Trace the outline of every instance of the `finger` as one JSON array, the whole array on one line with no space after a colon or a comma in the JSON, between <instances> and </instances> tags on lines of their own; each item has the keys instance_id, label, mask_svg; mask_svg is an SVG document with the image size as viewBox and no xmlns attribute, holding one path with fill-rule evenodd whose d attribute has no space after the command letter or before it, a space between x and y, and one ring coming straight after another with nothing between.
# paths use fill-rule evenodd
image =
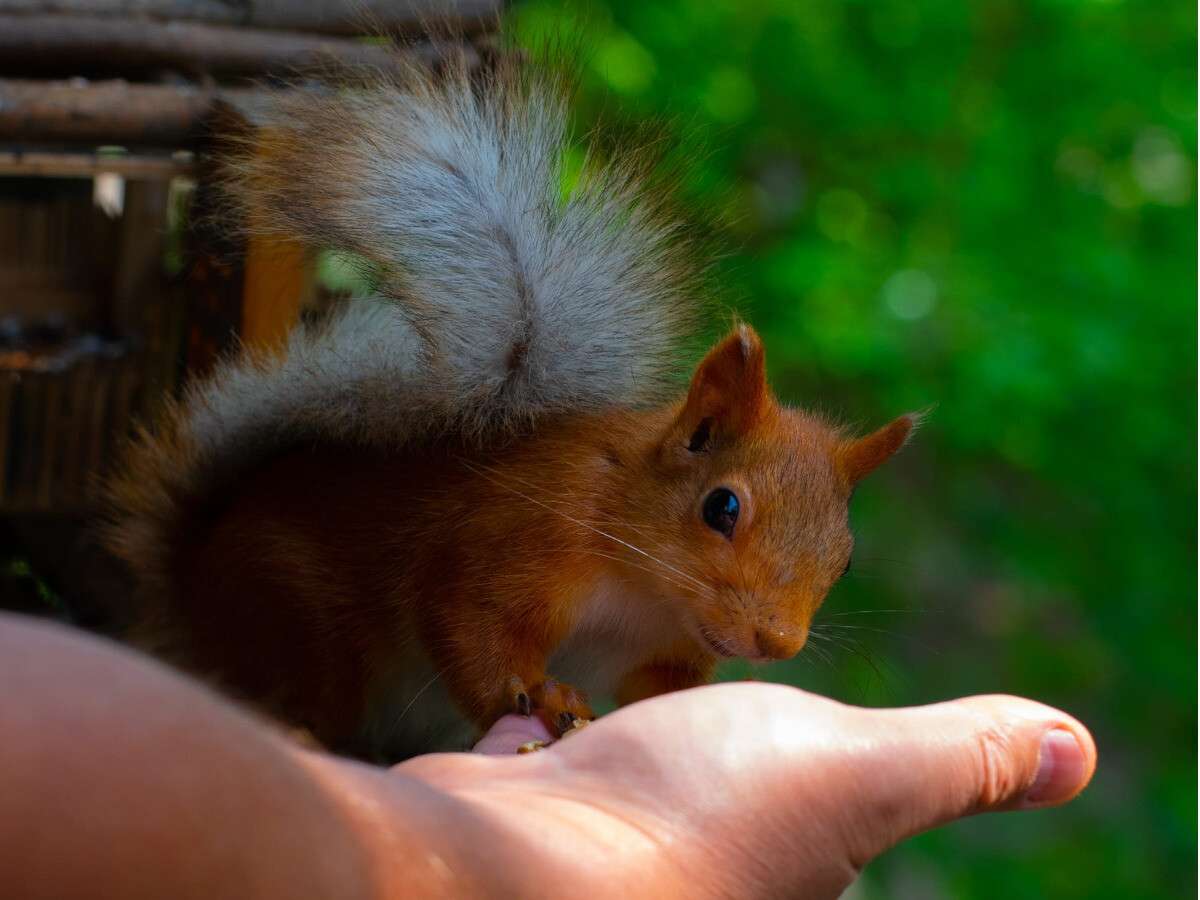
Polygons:
<instances>
[{"instance_id":1,"label":"finger","mask_svg":"<svg viewBox=\"0 0 1200 900\"><path fill-rule=\"evenodd\" d=\"M904 838L960 817L986 811L1039 808L1059 805L1075 797L1089 783L1096 765L1096 747L1090 734L1080 722L1060 711L1019 697L983 696L905 710L859 710L861 734L866 738L853 763L858 789L851 794L862 840L856 852L863 862Z\"/></svg>"},{"instance_id":2,"label":"finger","mask_svg":"<svg viewBox=\"0 0 1200 900\"><path fill-rule=\"evenodd\" d=\"M474 752L492 755L514 754L521 745L536 740L551 743L555 739L539 716L526 717L517 715L506 715L500 719L474 747Z\"/></svg>"}]
</instances>

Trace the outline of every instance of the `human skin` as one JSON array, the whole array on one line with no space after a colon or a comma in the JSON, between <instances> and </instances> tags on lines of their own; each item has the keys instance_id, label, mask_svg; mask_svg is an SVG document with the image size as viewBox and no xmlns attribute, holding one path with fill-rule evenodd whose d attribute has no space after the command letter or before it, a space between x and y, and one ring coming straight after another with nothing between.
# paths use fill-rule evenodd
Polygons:
<instances>
[{"instance_id":1,"label":"human skin","mask_svg":"<svg viewBox=\"0 0 1200 900\"><path fill-rule=\"evenodd\" d=\"M865 711L774 684L728 684L680 692L623 708L537 754L503 753L541 732L536 719L505 718L479 746L486 753L429 755L385 771L299 747L268 724L178 674L116 645L17 617L0 618L0 882L8 895L23 897L441 897L476 896L835 897L876 854L906 837L973 812L1058 806L1086 786L1095 766L1095 746L1084 726L1057 710L1016 697L979 697L912 709Z\"/></svg>"}]
</instances>

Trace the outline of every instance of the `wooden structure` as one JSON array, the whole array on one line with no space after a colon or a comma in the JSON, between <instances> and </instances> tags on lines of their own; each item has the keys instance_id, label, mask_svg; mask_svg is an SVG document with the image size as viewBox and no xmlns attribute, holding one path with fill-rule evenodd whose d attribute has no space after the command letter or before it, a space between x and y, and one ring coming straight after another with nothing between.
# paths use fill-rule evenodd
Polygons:
<instances>
[{"instance_id":1,"label":"wooden structure","mask_svg":"<svg viewBox=\"0 0 1200 900\"><path fill-rule=\"evenodd\" d=\"M302 248L277 243L242 246L203 225L211 193L205 172L214 140L228 129L253 127L255 108L298 82L394 68L399 56L416 56L434 66L449 40L486 50L487 33L497 24L500 0L0 0L0 527L8 540L0 554L27 561L63 593L89 594L108 578L81 537L104 468L136 419L147 415L189 375L207 370L237 337L259 346L277 345L315 290L312 261Z\"/></svg>"}]
</instances>

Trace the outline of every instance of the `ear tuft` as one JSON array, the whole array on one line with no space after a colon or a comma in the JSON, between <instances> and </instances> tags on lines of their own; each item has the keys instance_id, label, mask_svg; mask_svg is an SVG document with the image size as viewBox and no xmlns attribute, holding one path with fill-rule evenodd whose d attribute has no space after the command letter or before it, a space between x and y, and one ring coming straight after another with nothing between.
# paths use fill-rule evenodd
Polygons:
<instances>
[{"instance_id":1,"label":"ear tuft","mask_svg":"<svg viewBox=\"0 0 1200 900\"><path fill-rule=\"evenodd\" d=\"M869 435L846 443L838 451L838 466L850 484L854 485L881 465L901 448L924 418L923 413L910 413L900 417Z\"/></svg>"},{"instance_id":2,"label":"ear tuft","mask_svg":"<svg viewBox=\"0 0 1200 900\"><path fill-rule=\"evenodd\" d=\"M761 359L764 355L761 340L755 331L748 324L740 323L736 328L736 332L739 342L739 348L742 354L743 361L748 363L757 357Z\"/></svg>"},{"instance_id":3,"label":"ear tuft","mask_svg":"<svg viewBox=\"0 0 1200 900\"><path fill-rule=\"evenodd\" d=\"M682 444L693 452L705 448L712 439L742 435L757 422L769 401L765 372L765 356L761 341L751 326L743 324L736 327L707 354L694 373L683 409L673 426L670 441L676 445Z\"/></svg>"}]
</instances>

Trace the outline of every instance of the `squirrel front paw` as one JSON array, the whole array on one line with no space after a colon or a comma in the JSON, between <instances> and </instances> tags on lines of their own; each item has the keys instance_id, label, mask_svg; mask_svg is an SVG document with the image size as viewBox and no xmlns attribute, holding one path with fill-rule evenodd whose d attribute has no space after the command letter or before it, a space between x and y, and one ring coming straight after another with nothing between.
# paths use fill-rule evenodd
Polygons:
<instances>
[{"instance_id":1,"label":"squirrel front paw","mask_svg":"<svg viewBox=\"0 0 1200 900\"><path fill-rule=\"evenodd\" d=\"M532 699L523 679L513 674L508 680L506 687L507 706L508 710L522 716L529 717L532 712Z\"/></svg>"},{"instance_id":2,"label":"squirrel front paw","mask_svg":"<svg viewBox=\"0 0 1200 900\"><path fill-rule=\"evenodd\" d=\"M583 692L552 678L546 678L542 682L529 686L518 676L509 677L506 691L510 710L524 716L529 716L536 710L555 737L560 737L575 726L576 720L591 720L594 715Z\"/></svg>"}]
</instances>

